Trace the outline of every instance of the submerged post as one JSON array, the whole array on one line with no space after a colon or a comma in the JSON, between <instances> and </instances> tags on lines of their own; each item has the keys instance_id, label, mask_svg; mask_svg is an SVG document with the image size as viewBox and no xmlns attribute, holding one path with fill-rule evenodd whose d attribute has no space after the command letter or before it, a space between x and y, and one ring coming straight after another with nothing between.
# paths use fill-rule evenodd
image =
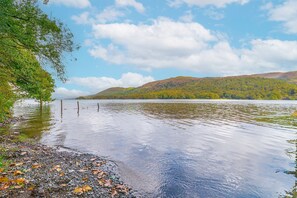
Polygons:
<instances>
[{"instance_id":1,"label":"submerged post","mask_svg":"<svg viewBox=\"0 0 297 198\"><path fill-rule=\"evenodd\" d=\"M40 102L40 110L42 113L43 107L43 102L41 98L39 102Z\"/></svg>"},{"instance_id":2,"label":"submerged post","mask_svg":"<svg viewBox=\"0 0 297 198\"><path fill-rule=\"evenodd\" d=\"M77 101L77 112L79 115L79 101Z\"/></svg>"},{"instance_id":3,"label":"submerged post","mask_svg":"<svg viewBox=\"0 0 297 198\"><path fill-rule=\"evenodd\" d=\"M99 107L100 109L99 103L97 103L97 110L99 113Z\"/></svg>"},{"instance_id":4,"label":"submerged post","mask_svg":"<svg viewBox=\"0 0 297 198\"><path fill-rule=\"evenodd\" d=\"M61 100L61 118L63 115L63 100Z\"/></svg>"}]
</instances>

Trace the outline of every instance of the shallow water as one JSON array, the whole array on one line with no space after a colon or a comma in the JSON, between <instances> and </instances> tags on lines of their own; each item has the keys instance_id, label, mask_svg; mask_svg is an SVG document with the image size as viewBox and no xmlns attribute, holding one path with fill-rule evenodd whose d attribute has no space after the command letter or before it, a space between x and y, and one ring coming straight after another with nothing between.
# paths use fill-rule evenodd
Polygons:
<instances>
[{"instance_id":1,"label":"shallow water","mask_svg":"<svg viewBox=\"0 0 297 198\"><path fill-rule=\"evenodd\" d=\"M297 101L270 101L180 100L100 100L100 111L97 111L97 101L80 101L81 108L78 115L76 107L76 101L64 101L63 114L61 114L60 101L56 101L44 108L41 114L38 105L30 101L20 102L15 108L15 116L23 115L25 120L10 127L10 131L17 131L30 137L36 137L43 143L49 145L58 145L84 152L105 156L117 162L124 181L147 197L277 197L291 191L295 184L295 144L287 141L297 139L296 128L270 123L257 122L255 118L289 115L297 109ZM293 170L292 174L286 173Z\"/></svg>"}]
</instances>

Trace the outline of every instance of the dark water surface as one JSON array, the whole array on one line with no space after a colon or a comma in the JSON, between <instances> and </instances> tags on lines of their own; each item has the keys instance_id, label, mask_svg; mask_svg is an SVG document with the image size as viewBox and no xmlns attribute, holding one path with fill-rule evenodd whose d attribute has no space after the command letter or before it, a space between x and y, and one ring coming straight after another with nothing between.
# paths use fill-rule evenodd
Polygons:
<instances>
[{"instance_id":1,"label":"dark water surface","mask_svg":"<svg viewBox=\"0 0 297 198\"><path fill-rule=\"evenodd\" d=\"M294 139L297 139L296 128L270 123L256 121L257 118L289 115L297 109L297 101L228 101L220 100L216 101L200 100L110 100L100 101L100 112L97 111L97 101L80 101L81 108L78 116L76 106L76 101L64 101L64 110L61 116L60 101L53 102L40 113L39 106L30 101L25 101L17 105L15 109L16 116L23 115L25 120L12 126L10 130L20 132L26 136L37 137L43 143L49 145L58 145L84 152L105 156L117 162L124 181L147 197L278 197L293 190L295 184L296 148Z\"/></svg>"}]
</instances>

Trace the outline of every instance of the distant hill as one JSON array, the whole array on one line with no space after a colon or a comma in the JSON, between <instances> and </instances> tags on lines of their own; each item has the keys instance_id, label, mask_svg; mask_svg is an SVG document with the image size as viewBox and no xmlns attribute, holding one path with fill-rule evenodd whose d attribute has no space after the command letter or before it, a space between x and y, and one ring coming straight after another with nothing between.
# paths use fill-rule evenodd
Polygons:
<instances>
[{"instance_id":1,"label":"distant hill","mask_svg":"<svg viewBox=\"0 0 297 198\"><path fill-rule=\"evenodd\" d=\"M282 79L288 81L288 82L297 83L297 71L292 71L294 72L275 72L271 73L259 74L249 75L252 77L259 77L275 79Z\"/></svg>"},{"instance_id":2,"label":"distant hill","mask_svg":"<svg viewBox=\"0 0 297 198\"><path fill-rule=\"evenodd\" d=\"M135 88L123 88L119 87L111 88L90 96L83 96L78 99L293 99L297 99L297 76L297 72L291 72L283 73L280 72L276 73L257 74L251 75L235 76L216 78L204 78L184 77L182 76L148 83L142 86Z\"/></svg>"},{"instance_id":3,"label":"distant hill","mask_svg":"<svg viewBox=\"0 0 297 198\"><path fill-rule=\"evenodd\" d=\"M108 95L119 94L125 91L126 91L127 88L117 87L112 87L114 88L110 88L98 93L94 95L86 96L86 97L91 98L99 97ZM78 97L83 99L84 97Z\"/></svg>"},{"instance_id":4,"label":"distant hill","mask_svg":"<svg viewBox=\"0 0 297 198\"><path fill-rule=\"evenodd\" d=\"M190 83L192 83L197 81L201 78L188 77L181 76L177 77L171 78L168 79L151 82L144 85L138 88L148 89L152 89L154 90L167 88L166 89L172 88L176 88L181 87Z\"/></svg>"}]
</instances>

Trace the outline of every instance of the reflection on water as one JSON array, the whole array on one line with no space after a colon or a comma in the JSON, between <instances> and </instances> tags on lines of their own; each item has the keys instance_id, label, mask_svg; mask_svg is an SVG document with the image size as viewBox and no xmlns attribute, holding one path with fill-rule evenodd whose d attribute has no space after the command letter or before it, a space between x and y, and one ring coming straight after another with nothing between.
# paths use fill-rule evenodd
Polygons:
<instances>
[{"instance_id":1,"label":"reflection on water","mask_svg":"<svg viewBox=\"0 0 297 198\"><path fill-rule=\"evenodd\" d=\"M286 173L295 177L296 178L294 186L289 190L286 190L286 192L284 196L285 197L297 197L297 139L293 139L295 140L289 140L288 142L292 144L294 147L294 148L290 150L290 149L287 150L287 154L292 157L295 158L295 166L293 170L286 171Z\"/></svg>"},{"instance_id":2,"label":"reflection on water","mask_svg":"<svg viewBox=\"0 0 297 198\"><path fill-rule=\"evenodd\" d=\"M76 101L64 101L62 118L59 100L53 103L40 112L38 106L27 102L16 107L15 111L17 115L24 115L25 120L11 127L11 131L18 131L31 137L39 137L42 143L50 145L58 145L90 153L106 156L116 161L125 181L148 197L277 197L286 193L295 193L296 186L295 181L296 171L286 171L296 168L295 160L288 155L291 151L292 141L286 141L296 139L296 128L262 122L258 120L270 117L290 115L297 107L297 102L291 101L226 101L190 100L186 101L170 100L140 100L106 101L102 100L100 104L100 111L97 111L97 101L81 101L79 114L77 114Z\"/></svg>"},{"instance_id":3,"label":"reflection on water","mask_svg":"<svg viewBox=\"0 0 297 198\"><path fill-rule=\"evenodd\" d=\"M21 121L19 121L13 125L11 126L6 126L5 131L12 132L17 132L24 136L28 137L29 138L35 138L39 140L40 140L43 134L43 132L47 132L50 131L52 125L51 121L52 117L51 113L51 109L49 105L45 105L42 110L41 110L39 106L35 105L25 104L26 105L22 107L21 111L15 110L16 112L16 117L20 116L22 117ZM3 128L1 131L4 132Z\"/></svg>"}]
</instances>

